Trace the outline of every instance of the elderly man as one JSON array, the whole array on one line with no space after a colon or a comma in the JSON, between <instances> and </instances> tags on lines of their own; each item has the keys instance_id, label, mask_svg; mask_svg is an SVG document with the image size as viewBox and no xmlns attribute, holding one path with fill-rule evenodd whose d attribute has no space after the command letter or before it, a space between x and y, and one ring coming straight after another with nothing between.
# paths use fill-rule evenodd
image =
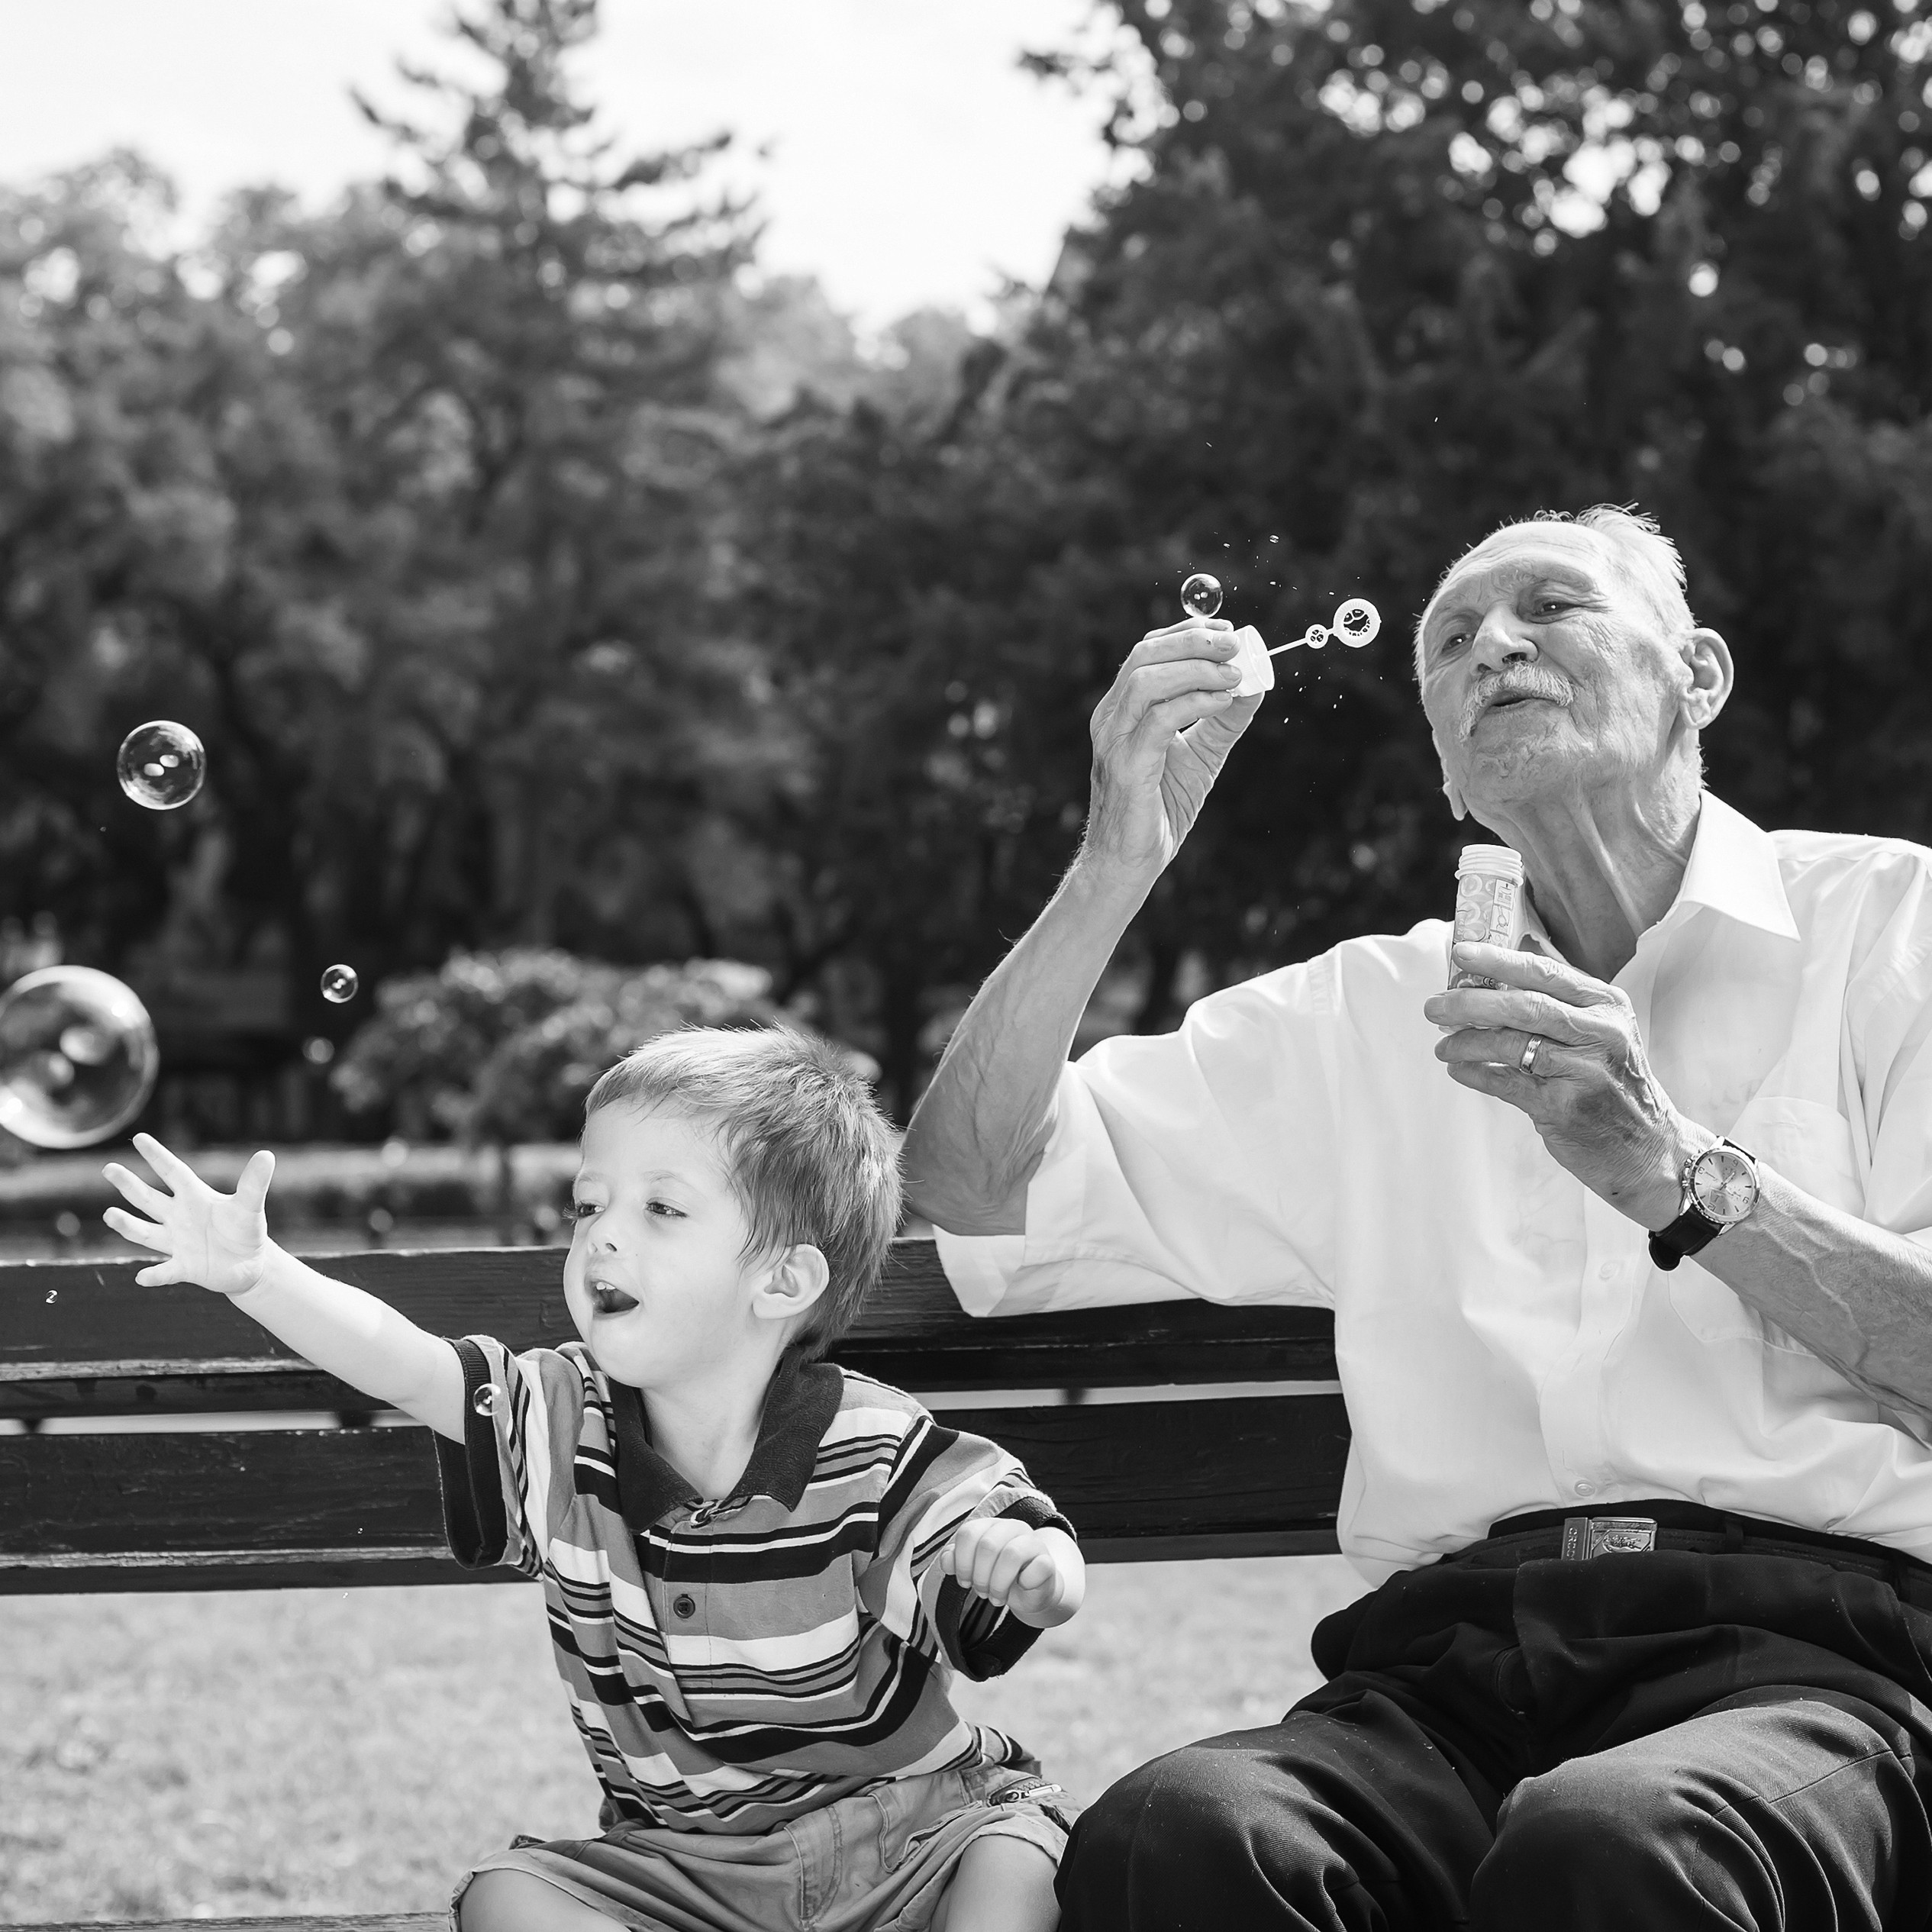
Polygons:
<instances>
[{"instance_id":1,"label":"elderly man","mask_svg":"<svg viewBox=\"0 0 1932 1932\"><path fill-rule=\"evenodd\" d=\"M908 1134L911 1183L963 1302L985 1313L1187 1295L1329 1305L1354 1440L1339 1514L1341 1547L1379 1588L1318 1627L1313 1649L1327 1682L1272 1727L1213 1738L1143 1766L1105 1795L1079 1824L1060 1881L1067 1932L1283 1927L1921 1927L1932 1889L1932 853L1895 840L1760 831L1702 789L1699 745L1733 685L1726 643L1691 618L1676 552L1646 518L1607 508L1505 527L1450 568L1418 627L1417 669L1452 809L1489 825L1524 858L1534 907L1525 950L1456 946L1453 963L1497 984L1447 991L1445 925L1360 940L1200 1001L1175 1035L1110 1040L1067 1065L1076 1022L1127 924L1185 835L1259 700L1232 698L1227 627L1194 621L1144 637L1094 716L1094 796L1085 845L1051 905L982 989Z\"/></svg>"}]
</instances>

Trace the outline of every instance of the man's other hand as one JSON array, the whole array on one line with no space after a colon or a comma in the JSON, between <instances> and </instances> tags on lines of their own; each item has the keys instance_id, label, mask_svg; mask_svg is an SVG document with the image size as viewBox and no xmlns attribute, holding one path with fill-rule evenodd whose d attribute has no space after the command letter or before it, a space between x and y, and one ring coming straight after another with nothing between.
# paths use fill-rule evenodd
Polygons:
<instances>
[{"instance_id":1,"label":"man's other hand","mask_svg":"<svg viewBox=\"0 0 1932 1932\"><path fill-rule=\"evenodd\" d=\"M1466 942L1452 947L1452 966L1498 981L1496 988L1462 987L1434 995L1424 1004L1426 1018L1449 1031L1434 1050L1458 1082L1511 1104L1528 1115L1554 1159L1603 1199L1651 1230L1665 1226L1679 1213L1682 1164L1712 1138L1680 1116L1650 1072L1631 1001L1622 990L1546 956ZM1533 1038L1539 1043L1527 1071L1522 1063Z\"/></svg>"}]
</instances>

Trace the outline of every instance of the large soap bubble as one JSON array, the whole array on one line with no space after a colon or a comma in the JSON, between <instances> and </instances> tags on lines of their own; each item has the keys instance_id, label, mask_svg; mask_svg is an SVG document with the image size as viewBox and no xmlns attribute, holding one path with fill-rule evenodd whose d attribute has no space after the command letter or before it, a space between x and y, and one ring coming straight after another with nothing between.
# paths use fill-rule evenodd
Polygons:
<instances>
[{"instance_id":1,"label":"large soap bubble","mask_svg":"<svg viewBox=\"0 0 1932 1932\"><path fill-rule=\"evenodd\" d=\"M178 723L162 720L140 724L124 739L117 757L117 776L122 789L132 801L152 811L171 810L187 804L200 790L205 772L205 750L196 734Z\"/></svg>"},{"instance_id":2,"label":"large soap bubble","mask_svg":"<svg viewBox=\"0 0 1932 1932\"><path fill-rule=\"evenodd\" d=\"M152 1091L160 1066L152 1022L140 1000L127 986L105 972L81 966L56 966L24 975L0 998L0 1127L35 1146L53 1150L83 1147L109 1138L137 1117Z\"/></svg>"}]
</instances>

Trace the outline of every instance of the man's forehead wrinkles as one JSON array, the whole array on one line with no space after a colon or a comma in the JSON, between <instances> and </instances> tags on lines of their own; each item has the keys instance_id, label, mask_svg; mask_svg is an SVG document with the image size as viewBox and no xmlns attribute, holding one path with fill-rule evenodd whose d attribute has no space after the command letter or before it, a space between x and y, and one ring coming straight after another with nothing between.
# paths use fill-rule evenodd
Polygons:
<instances>
[{"instance_id":1,"label":"man's forehead wrinkles","mask_svg":"<svg viewBox=\"0 0 1932 1932\"><path fill-rule=\"evenodd\" d=\"M1479 589L1488 591L1490 598L1536 581L1561 579L1575 586L1595 590L1599 587L1595 574L1579 562L1546 555L1541 556L1504 558L1487 562L1471 562L1440 589L1425 617L1425 624L1444 614L1479 608L1485 600L1473 595Z\"/></svg>"}]
</instances>

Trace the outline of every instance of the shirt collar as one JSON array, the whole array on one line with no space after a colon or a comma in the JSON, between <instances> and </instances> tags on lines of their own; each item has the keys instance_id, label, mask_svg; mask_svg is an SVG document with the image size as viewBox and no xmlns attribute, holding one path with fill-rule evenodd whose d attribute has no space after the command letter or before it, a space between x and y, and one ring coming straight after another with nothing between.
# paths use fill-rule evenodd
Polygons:
<instances>
[{"instance_id":1,"label":"shirt collar","mask_svg":"<svg viewBox=\"0 0 1932 1932\"><path fill-rule=\"evenodd\" d=\"M797 1508L815 1466L818 1450L843 1398L843 1376L835 1364L805 1360L788 1352L769 1384L753 1452L730 1499L768 1495L789 1511ZM615 1423L615 1454L620 1511L633 1531L647 1530L679 1504L698 1504L702 1499L685 1476L656 1450L651 1440L640 1391L612 1382L608 1385Z\"/></svg>"},{"instance_id":2,"label":"shirt collar","mask_svg":"<svg viewBox=\"0 0 1932 1932\"><path fill-rule=\"evenodd\" d=\"M1797 940L1800 937L1784 886L1776 847L1771 836L1707 790L1703 795L1693 845L1678 896L1672 908L1704 905L1725 917L1777 937Z\"/></svg>"}]
</instances>

